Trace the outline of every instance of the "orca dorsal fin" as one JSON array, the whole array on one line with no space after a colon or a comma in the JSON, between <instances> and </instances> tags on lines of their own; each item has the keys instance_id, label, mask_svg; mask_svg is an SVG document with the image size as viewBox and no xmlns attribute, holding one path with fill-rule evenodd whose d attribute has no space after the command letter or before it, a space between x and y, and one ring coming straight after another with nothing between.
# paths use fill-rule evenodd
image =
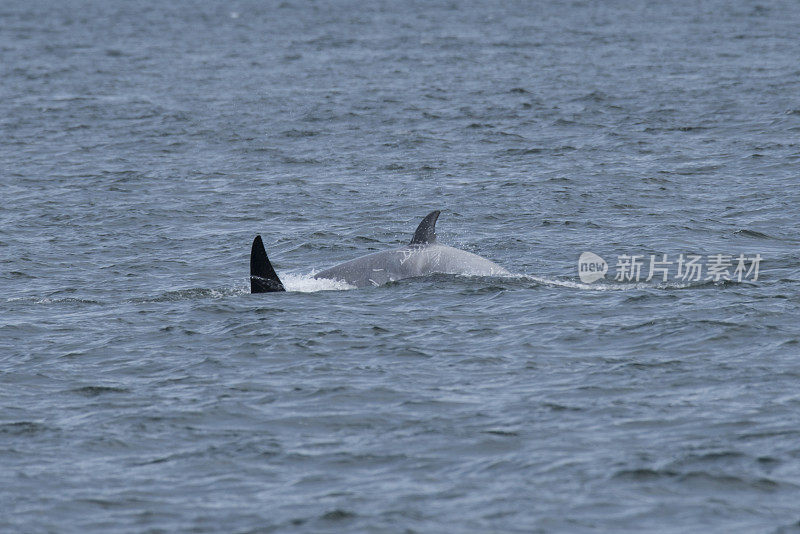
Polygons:
<instances>
[{"instance_id":1,"label":"orca dorsal fin","mask_svg":"<svg viewBox=\"0 0 800 534\"><path fill-rule=\"evenodd\" d=\"M435 226L440 212L438 209L428 214L420 223L409 245L419 245L432 244L436 242Z\"/></svg>"},{"instance_id":2,"label":"orca dorsal fin","mask_svg":"<svg viewBox=\"0 0 800 534\"><path fill-rule=\"evenodd\" d=\"M251 293L260 293L286 291L283 285L278 277L267 256L261 236L257 235L254 240L252 245L250 261L250 271Z\"/></svg>"}]
</instances>

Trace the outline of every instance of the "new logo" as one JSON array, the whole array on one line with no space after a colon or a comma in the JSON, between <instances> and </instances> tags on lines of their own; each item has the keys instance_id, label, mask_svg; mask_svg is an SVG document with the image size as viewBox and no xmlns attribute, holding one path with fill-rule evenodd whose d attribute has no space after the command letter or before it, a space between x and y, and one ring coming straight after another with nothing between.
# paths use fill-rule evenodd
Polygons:
<instances>
[{"instance_id":1,"label":"new logo","mask_svg":"<svg viewBox=\"0 0 800 534\"><path fill-rule=\"evenodd\" d=\"M580 256L578 262L580 280L585 283L592 283L603 278L608 271L608 265L603 258L591 252L583 252Z\"/></svg>"}]
</instances>

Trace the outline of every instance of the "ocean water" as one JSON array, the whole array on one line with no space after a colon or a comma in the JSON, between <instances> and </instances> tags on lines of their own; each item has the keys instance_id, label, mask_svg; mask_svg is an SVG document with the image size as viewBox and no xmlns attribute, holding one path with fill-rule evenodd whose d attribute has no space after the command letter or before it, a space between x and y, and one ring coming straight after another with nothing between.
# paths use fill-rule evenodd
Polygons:
<instances>
[{"instance_id":1,"label":"ocean water","mask_svg":"<svg viewBox=\"0 0 800 534\"><path fill-rule=\"evenodd\" d=\"M800 6L797 2L404 2L2 1L0 17L0 532L799 532L800 494ZM406 244L423 215L440 208L439 241L488 257L516 275L502 278L437 275L356 291L312 279L310 275L345 259ZM619 255L761 255L759 276L739 281L614 280ZM248 248L259 232L288 293L249 295ZM579 279L578 256L589 250L609 263L606 279L588 285Z\"/></svg>"}]
</instances>

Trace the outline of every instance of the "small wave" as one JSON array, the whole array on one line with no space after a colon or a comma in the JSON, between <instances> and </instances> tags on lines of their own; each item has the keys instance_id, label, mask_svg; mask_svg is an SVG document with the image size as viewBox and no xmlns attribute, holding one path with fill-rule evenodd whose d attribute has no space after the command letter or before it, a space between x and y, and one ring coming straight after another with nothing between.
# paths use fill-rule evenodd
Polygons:
<instances>
[{"instance_id":1,"label":"small wave","mask_svg":"<svg viewBox=\"0 0 800 534\"><path fill-rule=\"evenodd\" d=\"M320 132L315 130L304 130L290 129L292 130L287 130L281 133L283 136L289 138L299 138L312 137L320 134Z\"/></svg>"},{"instance_id":2,"label":"small wave","mask_svg":"<svg viewBox=\"0 0 800 534\"><path fill-rule=\"evenodd\" d=\"M325 513L320 518L327 521L337 521L349 519L356 517L356 514L347 510L335 509L336 510L329 511Z\"/></svg>"},{"instance_id":3,"label":"small wave","mask_svg":"<svg viewBox=\"0 0 800 534\"><path fill-rule=\"evenodd\" d=\"M763 239L775 240L779 238L777 238L761 232L753 230L747 229L741 229L734 232L733 231L734 235L754 238Z\"/></svg>"},{"instance_id":4,"label":"small wave","mask_svg":"<svg viewBox=\"0 0 800 534\"><path fill-rule=\"evenodd\" d=\"M669 469L638 468L618 471L611 476L615 479L636 482L645 482L663 480L671 480L688 488L707 490L713 488L729 491L749 491L754 490L768 492L773 492L781 487L782 483L775 480L763 477L753 478L701 470L697 471L682 472Z\"/></svg>"},{"instance_id":5,"label":"small wave","mask_svg":"<svg viewBox=\"0 0 800 534\"><path fill-rule=\"evenodd\" d=\"M611 476L616 479L638 482L642 482L656 480L663 478L673 478L679 476L679 472L668 470L661 470L646 468L640 468L636 469L628 469L617 471Z\"/></svg>"},{"instance_id":6,"label":"small wave","mask_svg":"<svg viewBox=\"0 0 800 534\"><path fill-rule=\"evenodd\" d=\"M0 434L6 434L20 436L35 434L47 431L51 428L41 423L29 421L19 421L17 422L13 422L0 424Z\"/></svg>"},{"instance_id":7,"label":"small wave","mask_svg":"<svg viewBox=\"0 0 800 534\"><path fill-rule=\"evenodd\" d=\"M64 297L60 298L56 297L43 297L33 296L31 297L15 297L7 298L5 302L30 302L34 304L89 304L98 305L103 304L99 301L70 297Z\"/></svg>"},{"instance_id":8,"label":"small wave","mask_svg":"<svg viewBox=\"0 0 800 534\"><path fill-rule=\"evenodd\" d=\"M72 391L77 394L88 397L95 397L109 393L127 393L129 390L125 388L106 386L86 386L72 390Z\"/></svg>"},{"instance_id":9,"label":"small wave","mask_svg":"<svg viewBox=\"0 0 800 534\"><path fill-rule=\"evenodd\" d=\"M249 288L235 287L217 288L193 288L180 290L168 291L160 295L149 297L131 299L131 302L137 303L158 302L168 302L209 298L216 299L249 293Z\"/></svg>"}]
</instances>

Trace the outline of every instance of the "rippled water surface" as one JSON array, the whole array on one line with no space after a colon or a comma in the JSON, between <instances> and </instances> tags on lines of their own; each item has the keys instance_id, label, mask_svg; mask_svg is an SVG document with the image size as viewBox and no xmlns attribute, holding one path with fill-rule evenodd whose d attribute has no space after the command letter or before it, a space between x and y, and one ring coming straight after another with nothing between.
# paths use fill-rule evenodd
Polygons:
<instances>
[{"instance_id":1,"label":"rippled water surface","mask_svg":"<svg viewBox=\"0 0 800 534\"><path fill-rule=\"evenodd\" d=\"M800 530L800 215L800 5L796 2L309 2L59 2L6 0L0 6L0 529L4 532L622 532L794 532ZM361 290L338 290L309 276L340 261L405 244L426 212L440 208L439 240L494 260L516 276L496 278L437 275ZM618 283L612 276L618 254L761 254L758 280ZM260 232L288 293L249 295L248 246ZM578 280L577 257L590 250L609 260L607 280L590 285Z\"/></svg>"}]
</instances>

